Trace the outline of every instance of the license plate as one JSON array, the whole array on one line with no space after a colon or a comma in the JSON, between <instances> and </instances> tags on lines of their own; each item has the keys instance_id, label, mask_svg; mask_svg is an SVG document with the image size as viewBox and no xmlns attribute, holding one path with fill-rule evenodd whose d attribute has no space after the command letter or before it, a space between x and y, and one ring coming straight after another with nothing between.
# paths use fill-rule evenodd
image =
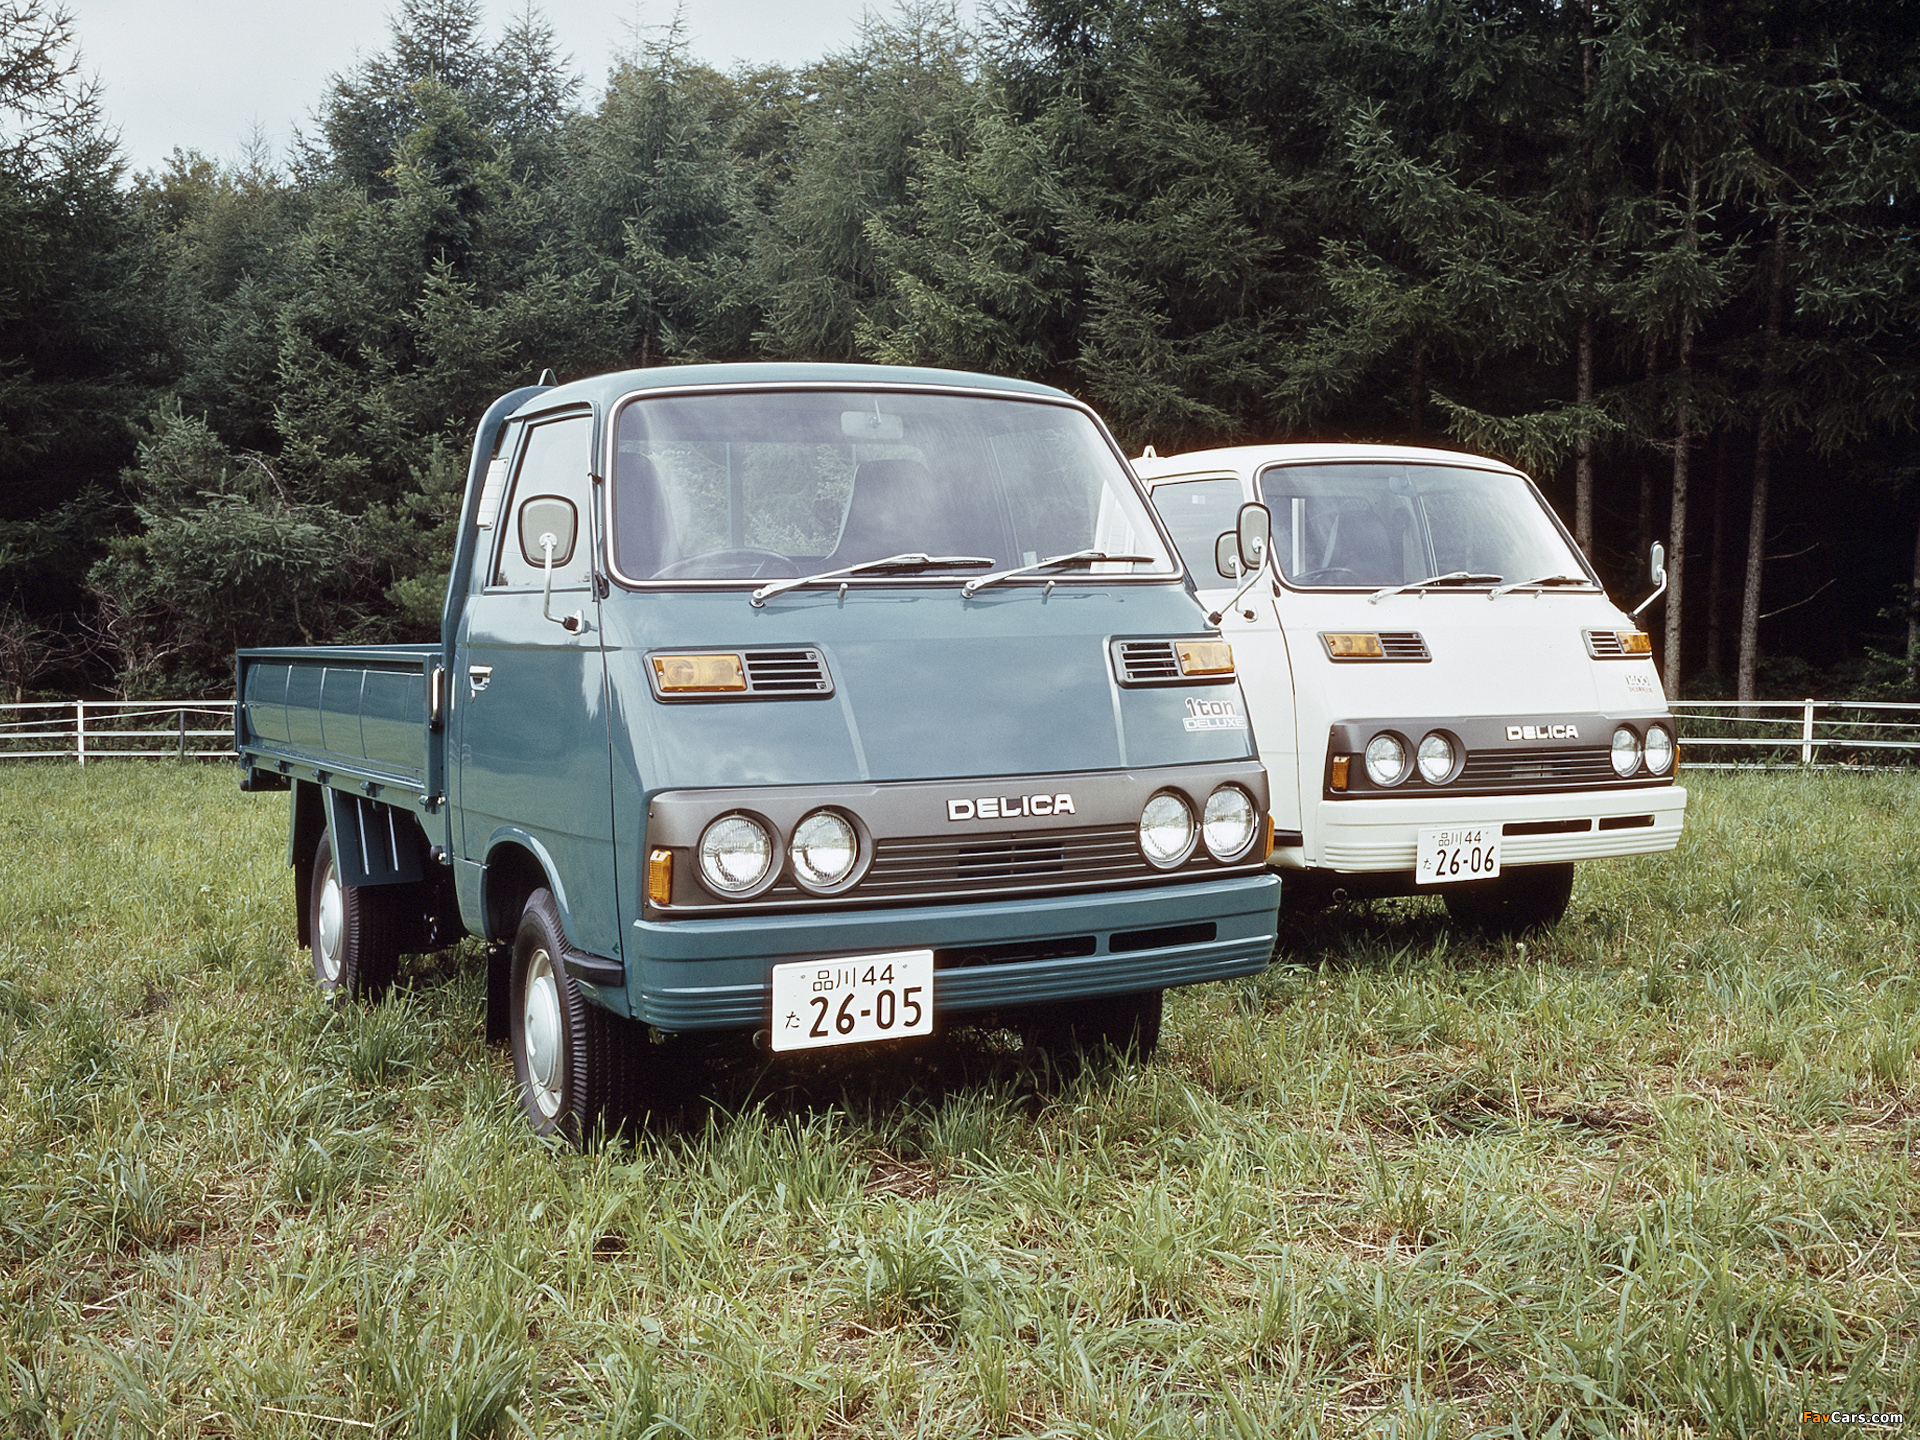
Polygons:
<instances>
[{"instance_id":1,"label":"license plate","mask_svg":"<svg viewBox=\"0 0 1920 1440\"><path fill-rule=\"evenodd\" d=\"M933 951L916 950L788 963L773 966L771 1049L780 1051L859 1043L932 1033Z\"/></svg>"},{"instance_id":2,"label":"license plate","mask_svg":"<svg viewBox=\"0 0 1920 1440\"><path fill-rule=\"evenodd\" d=\"M1496 877L1500 870L1499 848L1501 829L1496 825L1423 828L1417 831L1416 884L1443 884Z\"/></svg>"}]
</instances>

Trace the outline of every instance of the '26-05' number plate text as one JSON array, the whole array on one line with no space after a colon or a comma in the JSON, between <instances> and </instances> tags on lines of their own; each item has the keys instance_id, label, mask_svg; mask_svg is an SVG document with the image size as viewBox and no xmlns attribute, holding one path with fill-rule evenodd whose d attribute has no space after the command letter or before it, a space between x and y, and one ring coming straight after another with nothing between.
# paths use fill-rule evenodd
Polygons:
<instances>
[{"instance_id":1,"label":"'26-05' number plate text","mask_svg":"<svg viewBox=\"0 0 1920 1440\"><path fill-rule=\"evenodd\" d=\"M779 1051L858 1043L932 1033L933 951L917 950L789 963L773 966L771 1049Z\"/></svg>"},{"instance_id":2,"label":"'26-05' number plate text","mask_svg":"<svg viewBox=\"0 0 1920 1440\"><path fill-rule=\"evenodd\" d=\"M1417 884L1440 884L1492 878L1499 874L1501 826L1491 825L1422 828L1417 832L1415 880Z\"/></svg>"}]
</instances>

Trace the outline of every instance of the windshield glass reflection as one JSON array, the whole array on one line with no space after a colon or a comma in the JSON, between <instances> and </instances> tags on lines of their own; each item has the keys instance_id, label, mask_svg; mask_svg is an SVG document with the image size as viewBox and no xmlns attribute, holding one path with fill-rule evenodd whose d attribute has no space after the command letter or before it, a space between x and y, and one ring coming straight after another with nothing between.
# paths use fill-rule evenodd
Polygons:
<instances>
[{"instance_id":1,"label":"windshield glass reflection","mask_svg":"<svg viewBox=\"0 0 1920 1440\"><path fill-rule=\"evenodd\" d=\"M1406 585L1432 577L1464 574L1481 587L1562 574L1584 578L1588 572L1525 480L1513 474L1437 464L1345 464L1272 466L1260 476L1261 495L1272 511L1275 559L1289 583L1308 587L1377 587Z\"/></svg>"},{"instance_id":2,"label":"windshield glass reflection","mask_svg":"<svg viewBox=\"0 0 1920 1440\"><path fill-rule=\"evenodd\" d=\"M769 581L840 570L907 553L966 559L971 563L855 575L853 584L919 583L929 575L957 580L978 573L981 558L1006 568L1089 548L1150 560L1093 563L1094 574L1172 574L1174 566L1122 464L1084 412L1050 403L911 392L863 391L781 391L633 399L618 412L611 531L617 572L628 581Z\"/></svg>"}]
</instances>

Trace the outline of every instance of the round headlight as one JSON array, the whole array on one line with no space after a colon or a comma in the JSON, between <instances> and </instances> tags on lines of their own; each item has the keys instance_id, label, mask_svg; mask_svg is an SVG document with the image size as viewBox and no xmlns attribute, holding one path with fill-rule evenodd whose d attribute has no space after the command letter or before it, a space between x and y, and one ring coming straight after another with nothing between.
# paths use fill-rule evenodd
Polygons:
<instances>
[{"instance_id":1,"label":"round headlight","mask_svg":"<svg viewBox=\"0 0 1920 1440\"><path fill-rule=\"evenodd\" d=\"M1611 762L1616 774L1622 778L1632 775L1638 766L1640 758L1640 741L1630 728L1621 725L1613 733L1611 744Z\"/></svg>"},{"instance_id":2,"label":"round headlight","mask_svg":"<svg viewBox=\"0 0 1920 1440\"><path fill-rule=\"evenodd\" d=\"M1375 736L1368 742L1365 753L1365 762L1368 775L1377 786L1390 787L1399 783L1407 774L1407 753L1405 744L1395 735L1383 733Z\"/></svg>"},{"instance_id":3,"label":"round headlight","mask_svg":"<svg viewBox=\"0 0 1920 1440\"><path fill-rule=\"evenodd\" d=\"M827 810L818 810L805 817L795 829L789 852L795 879L809 889L826 889L838 885L852 870L858 855L858 842L852 825L840 814Z\"/></svg>"},{"instance_id":4,"label":"round headlight","mask_svg":"<svg viewBox=\"0 0 1920 1440\"><path fill-rule=\"evenodd\" d=\"M1141 848L1149 862L1160 868L1172 868L1186 859L1195 841L1195 825L1190 807L1184 799L1170 792L1163 792L1152 797L1144 807L1139 831Z\"/></svg>"},{"instance_id":5,"label":"round headlight","mask_svg":"<svg viewBox=\"0 0 1920 1440\"><path fill-rule=\"evenodd\" d=\"M766 827L748 816L733 814L716 819L703 832L699 845L699 861L702 877L708 888L721 895L740 896L753 891L768 875L772 867L774 848Z\"/></svg>"},{"instance_id":6,"label":"round headlight","mask_svg":"<svg viewBox=\"0 0 1920 1440\"><path fill-rule=\"evenodd\" d=\"M1448 779L1454 769L1455 755L1453 744L1447 737L1436 732L1427 734L1420 742L1417 753L1418 768L1425 780L1432 784L1442 784Z\"/></svg>"},{"instance_id":7,"label":"round headlight","mask_svg":"<svg viewBox=\"0 0 1920 1440\"><path fill-rule=\"evenodd\" d=\"M1645 760L1648 770L1655 774L1665 774L1672 764L1674 752L1671 734L1662 725L1653 725L1648 729L1645 742Z\"/></svg>"},{"instance_id":8,"label":"round headlight","mask_svg":"<svg viewBox=\"0 0 1920 1440\"><path fill-rule=\"evenodd\" d=\"M1255 805L1248 794L1237 786L1229 784L1215 789L1207 800L1203 816L1203 831L1206 848L1213 858L1223 862L1237 858L1250 846L1255 834L1257 814Z\"/></svg>"}]
</instances>

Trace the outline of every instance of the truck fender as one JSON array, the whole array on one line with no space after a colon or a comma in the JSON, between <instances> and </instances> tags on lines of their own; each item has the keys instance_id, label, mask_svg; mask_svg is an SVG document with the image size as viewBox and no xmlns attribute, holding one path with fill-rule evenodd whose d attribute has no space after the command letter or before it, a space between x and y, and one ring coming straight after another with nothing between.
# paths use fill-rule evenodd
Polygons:
<instances>
[{"instance_id":1,"label":"truck fender","mask_svg":"<svg viewBox=\"0 0 1920 1440\"><path fill-rule=\"evenodd\" d=\"M290 808L288 860L296 875L297 940L303 946L310 945L312 861L323 829L333 832L334 863L343 884L360 886L418 883L426 877L423 859L429 844L414 814L391 806L306 781L296 781Z\"/></svg>"},{"instance_id":2,"label":"truck fender","mask_svg":"<svg viewBox=\"0 0 1920 1440\"><path fill-rule=\"evenodd\" d=\"M503 826L488 839L486 866L482 876L482 908L487 920L487 938L510 947L527 894L544 885L551 893L561 921L564 950L559 958L574 980L618 996L626 986L623 961L575 949L567 932L572 929L568 898L551 855L535 836L517 827Z\"/></svg>"}]
</instances>

